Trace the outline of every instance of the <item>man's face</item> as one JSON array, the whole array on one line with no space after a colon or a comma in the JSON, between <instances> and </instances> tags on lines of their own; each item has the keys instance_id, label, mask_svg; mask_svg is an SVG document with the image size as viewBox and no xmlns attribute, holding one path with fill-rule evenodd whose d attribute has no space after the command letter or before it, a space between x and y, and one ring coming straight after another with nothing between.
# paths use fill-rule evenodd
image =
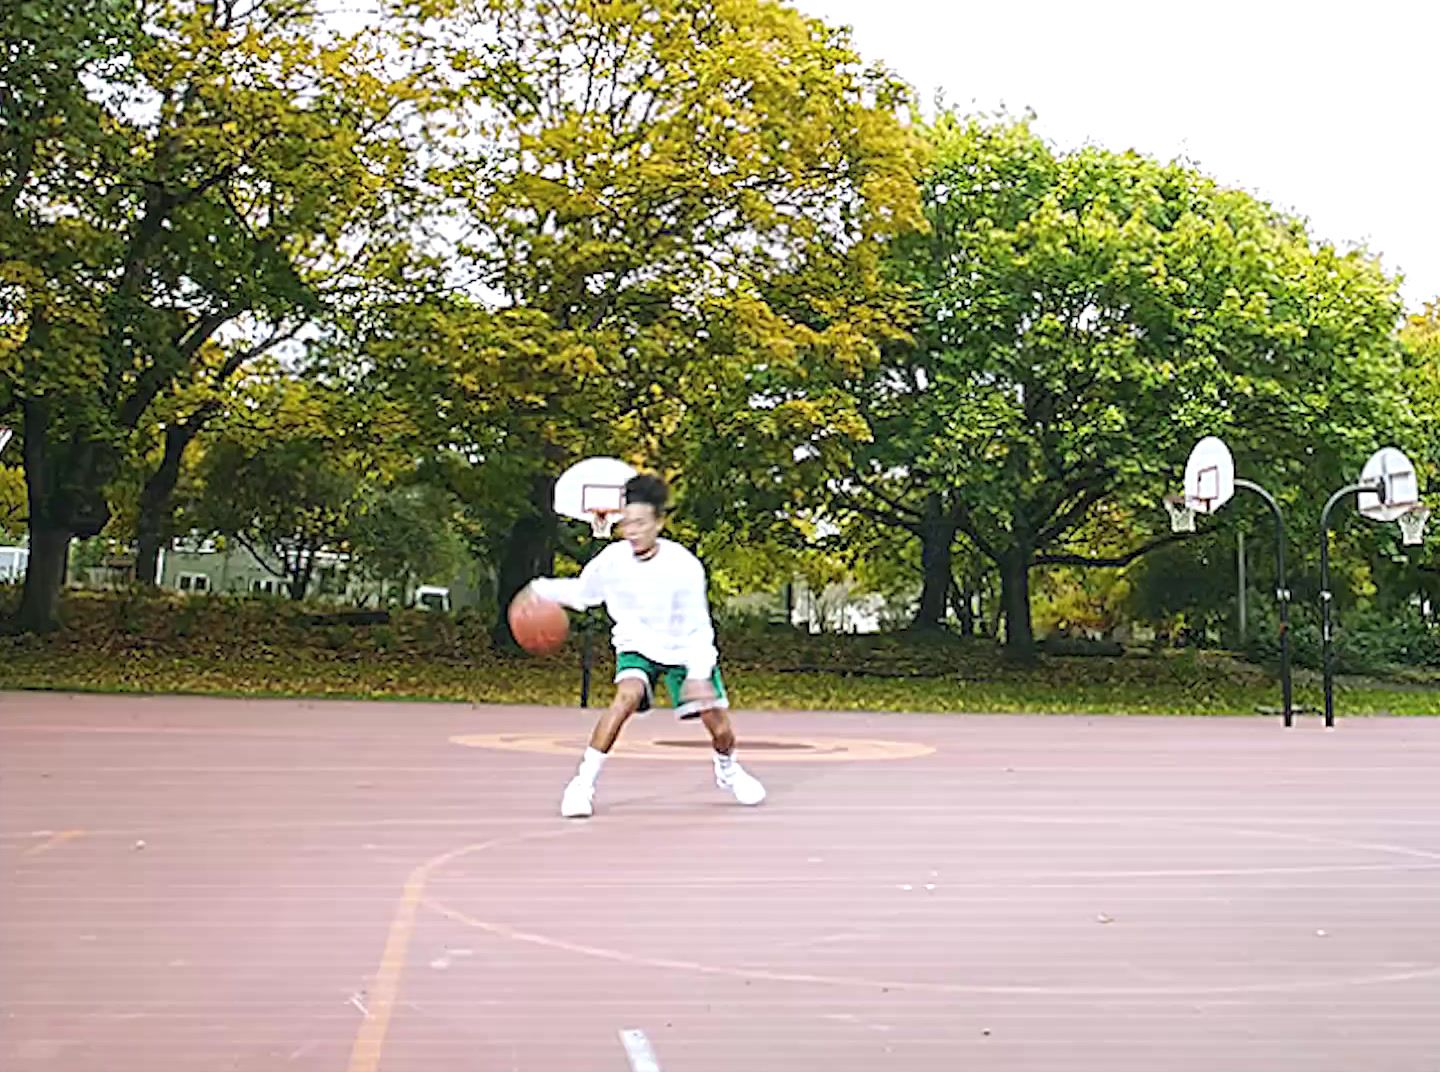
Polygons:
<instances>
[{"instance_id":1,"label":"man's face","mask_svg":"<svg viewBox=\"0 0 1440 1072\"><path fill-rule=\"evenodd\" d=\"M645 503L627 503L624 507L621 523L622 534L632 547L632 552L638 555L645 555L654 548L663 522L652 505Z\"/></svg>"}]
</instances>

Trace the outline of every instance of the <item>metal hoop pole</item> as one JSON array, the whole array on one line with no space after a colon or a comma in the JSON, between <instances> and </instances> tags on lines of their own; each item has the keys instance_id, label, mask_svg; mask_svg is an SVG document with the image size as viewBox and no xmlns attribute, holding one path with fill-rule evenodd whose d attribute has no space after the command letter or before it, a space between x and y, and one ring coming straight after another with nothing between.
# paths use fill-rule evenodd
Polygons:
<instances>
[{"instance_id":1,"label":"metal hoop pole","mask_svg":"<svg viewBox=\"0 0 1440 1072\"><path fill-rule=\"evenodd\" d=\"M594 659L593 652L593 634L597 621L596 610L590 609L583 612L580 617L581 647L581 670L580 705L582 710L588 708ZM592 542L587 550L575 556L583 568L594 558L598 551Z\"/></svg>"},{"instance_id":2,"label":"metal hoop pole","mask_svg":"<svg viewBox=\"0 0 1440 1072\"><path fill-rule=\"evenodd\" d=\"M1320 521L1321 555L1321 587L1320 596L1322 616L1322 662L1324 697L1324 714L1326 728L1334 728L1333 681L1333 654L1331 612L1333 595L1330 589L1329 572L1329 516L1333 508L1346 496L1368 491L1376 492L1384 499L1383 481L1355 483L1342 488L1333 494L1323 508Z\"/></svg>"},{"instance_id":3,"label":"metal hoop pole","mask_svg":"<svg viewBox=\"0 0 1440 1072\"><path fill-rule=\"evenodd\" d=\"M1274 497L1261 486L1248 480L1236 478L1234 486L1254 492L1264 500L1272 512L1275 522L1276 542L1276 595L1280 619L1281 672L1283 705L1283 724L1287 727L1293 726L1293 693L1291 663L1291 644L1289 618L1290 591L1287 584L1285 555L1286 535L1282 510Z\"/></svg>"},{"instance_id":4,"label":"metal hoop pole","mask_svg":"<svg viewBox=\"0 0 1440 1072\"><path fill-rule=\"evenodd\" d=\"M592 634L586 623L582 619L582 678L580 698L580 706L582 710L588 707L593 660L592 645Z\"/></svg>"}]
</instances>

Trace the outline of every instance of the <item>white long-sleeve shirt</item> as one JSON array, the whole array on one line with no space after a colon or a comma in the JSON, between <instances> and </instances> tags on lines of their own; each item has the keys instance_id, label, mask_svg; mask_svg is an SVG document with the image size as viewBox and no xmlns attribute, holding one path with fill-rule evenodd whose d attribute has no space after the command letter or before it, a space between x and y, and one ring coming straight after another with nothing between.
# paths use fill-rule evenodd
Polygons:
<instances>
[{"instance_id":1,"label":"white long-sleeve shirt","mask_svg":"<svg viewBox=\"0 0 1440 1072\"><path fill-rule=\"evenodd\" d=\"M655 554L648 559L637 559L627 541L617 540L594 557L576 578L538 578L530 586L536 594L579 611L604 604L613 621L612 640L616 653L635 652L661 664L686 667L689 679L707 679L719 659L708 605L706 573L702 563L686 547L661 537Z\"/></svg>"}]
</instances>

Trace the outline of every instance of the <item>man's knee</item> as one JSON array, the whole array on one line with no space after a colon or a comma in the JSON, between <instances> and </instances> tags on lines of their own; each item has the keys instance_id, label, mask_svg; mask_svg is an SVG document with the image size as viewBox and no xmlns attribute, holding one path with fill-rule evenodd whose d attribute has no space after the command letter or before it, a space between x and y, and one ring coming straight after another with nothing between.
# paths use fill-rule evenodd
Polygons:
<instances>
[{"instance_id":1,"label":"man's knee","mask_svg":"<svg viewBox=\"0 0 1440 1072\"><path fill-rule=\"evenodd\" d=\"M610 711L611 715L621 718L626 718L638 711L644 702L646 691L643 683L635 679L625 679L618 683L616 692Z\"/></svg>"},{"instance_id":2,"label":"man's knee","mask_svg":"<svg viewBox=\"0 0 1440 1072\"><path fill-rule=\"evenodd\" d=\"M619 683L615 696L606 714L597 721L591 735L590 746L602 752L609 752L625 724L641 705L646 694L643 683L633 680L626 680Z\"/></svg>"}]
</instances>

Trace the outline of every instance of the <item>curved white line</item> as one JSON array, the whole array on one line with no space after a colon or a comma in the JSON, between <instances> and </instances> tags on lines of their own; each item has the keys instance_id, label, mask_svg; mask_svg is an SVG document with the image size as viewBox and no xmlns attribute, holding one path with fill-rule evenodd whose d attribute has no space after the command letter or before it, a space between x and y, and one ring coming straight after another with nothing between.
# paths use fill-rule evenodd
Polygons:
<instances>
[{"instance_id":1,"label":"curved white line","mask_svg":"<svg viewBox=\"0 0 1440 1072\"><path fill-rule=\"evenodd\" d=\"M639 967L673 970L739 979L925 993L1064 997L1229 995L1255 993L1287 993L1411 981L1440 976L1440 964L1413 971L1367 976L1271 983L1173 987L1037 986L930 983L851 976L836 976L729 967L684 960L629 954L616 950L565 941L477 919L426 896L420 903L447 918L496 936L541 947Z\"/></svg>"}]
</instances>

